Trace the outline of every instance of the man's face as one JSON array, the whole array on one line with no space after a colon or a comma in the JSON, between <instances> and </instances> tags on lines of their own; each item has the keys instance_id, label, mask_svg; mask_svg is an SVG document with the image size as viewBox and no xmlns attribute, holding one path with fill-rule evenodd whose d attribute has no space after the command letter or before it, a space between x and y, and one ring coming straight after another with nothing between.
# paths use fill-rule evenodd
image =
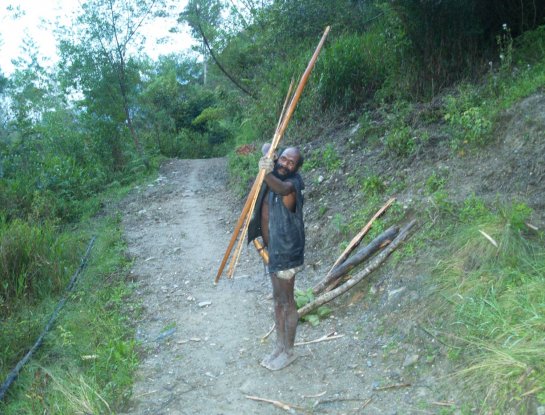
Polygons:
<instances>
[{"instance_id":1,"label":"man's face","mask_svg":"<svg viewBox=\"0 0 545 415\"><path fill-rule=\"evenodd\" d=\"M299 155L296 149L288 148L281 154L275 166L274 171L275 175L280 179L284 180L294 175L297 171L298 167Z\"/></svg>"}]
</instances>

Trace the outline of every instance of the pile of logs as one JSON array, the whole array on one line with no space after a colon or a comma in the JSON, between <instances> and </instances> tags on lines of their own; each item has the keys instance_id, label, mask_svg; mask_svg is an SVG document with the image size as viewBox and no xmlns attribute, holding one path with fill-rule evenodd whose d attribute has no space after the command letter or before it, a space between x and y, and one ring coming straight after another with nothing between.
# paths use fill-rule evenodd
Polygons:
<instances>
[{"instance_id":1,"label":"pile of logs","mask_svg":"<svg viewBox=\"0 0 545 415\"><path fill-rule=\"evenodd\" d=\"M417 221L415 219L401 227L393 226L382 233L367 245L363 247L351 256L350 255L357 247L376 219L393 203L395 199L390 199L373 217L359 233L355 236L324 278L312 288L315 299L298 310L300 318L319 307L345 293L368 276L381 265L398 246L408 238L410 231ZM354 275L347 274L354 268L370 258L366 266Z\"/></svg>"}]
</instances>

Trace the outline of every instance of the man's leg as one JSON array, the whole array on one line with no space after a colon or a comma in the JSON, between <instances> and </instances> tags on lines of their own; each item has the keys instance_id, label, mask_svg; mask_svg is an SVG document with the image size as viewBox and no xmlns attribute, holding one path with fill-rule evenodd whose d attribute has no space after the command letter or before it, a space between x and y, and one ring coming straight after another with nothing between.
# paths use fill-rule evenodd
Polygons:
<instances>
[{"instance_id":1,"label":"man's leg","mask_svg":"<svg viewBox=\"0 0 545 415\"><path fill-rule=\"evenodd\" d=\"M278 279L275 273L270 273L270 275L273 291L274 312L274 316L276 336L276 344L272 353L263 359L261 365L268 368L270 362L277 358L284 349L285 339L285 334L284 321L285 323L284 311L279 301L280 291L279 293L280 288L278 284Z\"/></svg>"},{"instance_id":2,"label":"man's leg","mask_svg":"<svg viewBox=\"0 0 545 415\"><path fill-rule=\"evenodd\" d=\"M294 343L298 319L298 315L294 295L294 290L295 274L298 270L290 270L278 273L281 277L271 273L271 278L273 286L273 296L275 304L275 314L277 338L277 347L271 356L262 363L266 367L271 370L279 370L289 365L296 357L294 350Z\"/></svg>"}]
</instances>

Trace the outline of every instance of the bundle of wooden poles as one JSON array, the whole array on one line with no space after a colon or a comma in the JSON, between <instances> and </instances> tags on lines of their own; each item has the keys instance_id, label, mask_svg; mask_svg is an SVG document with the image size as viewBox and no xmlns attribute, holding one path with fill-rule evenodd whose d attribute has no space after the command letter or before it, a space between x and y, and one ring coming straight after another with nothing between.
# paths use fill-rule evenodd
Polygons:
<instances>
[{"instance_id":1,"label":"bundle of wooden poles","mask_svg":"<svg viewBox=\"0 0 545 415\"><path fill-rule=\"evenodd\" d=\"M417 220L413 220L401 227L393 226L380 234L367 245L361 248L352 255L351 254L360 244L376 219L384 213L396 199L391 197L375 214L371 219L351 241L323 279L311 289L316 299L297 310L301 318L315 309L345 293L368 276L381 265L396 248L409 237L409 232ZM348 274L359 265L370 259L365 267L352 276Z\"/></svg>"},{"instance_id":2,"label":"bundle of wooden poles","mask_svg":"<svg viewBox=\"0 0 545 415\"><path fill-rule=\"evenodd\" d=\"M261 168L247 198L223 258L214 281L217 284L224 270L229 258L231 258L227 274L228 278L232 278L246 237L249 224L253 214L261 186L265 176L265 170ZM271 144L266 156L272 158L282 138L306 83L329 32L330 28L329 25L325 30L319 43L303 74L295 91L292 96L293 81L291 82ZM235 243L238 243L233 253L232 253Z\"/></svg>"}]
</instances>

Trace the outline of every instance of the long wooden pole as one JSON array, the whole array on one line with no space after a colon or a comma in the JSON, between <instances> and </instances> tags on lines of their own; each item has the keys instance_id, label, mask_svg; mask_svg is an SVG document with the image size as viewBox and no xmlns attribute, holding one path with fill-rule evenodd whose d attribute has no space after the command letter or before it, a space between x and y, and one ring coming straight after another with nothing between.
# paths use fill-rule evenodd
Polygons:
<instances>
[{"instance_id":1,"label":"long wooden pole","mask_svg":"<svg viewBox=\"0 0 545 415\"><path fill-rule=\"evenodd\" d=\"M330 30L330 25L325 30L323 35L305 71L302 76L298 86L290 102L284 118L281 123L274 136L270 147L267 153L267 157L271 158L275 151L283 135L292 116L298 101L323 45ZM254 208L250 209L255 195L260 189L264 179L265 174L265 170L261 169L259 172L238 220L230 242L221 263L214 282L216 285L221 276L232 249L245 219L251 218Z\"/></svg>"},{"instance_id":2,"label":"long wooden pole","mask_svg":"<svg viewBox=\"0 0 545 415\"><path fill-rule=\"evenodd\" d=\"M242 249L247 233L250 221L251 221L253 212L260 192L259 190L254 193L252 200L249 210L250 214L246 216L234 253L233 257L230 262L227 274L227 278L232 278L240 256ZM275 132L275 134L278 132L284 118L286 111L287 106L290 100L294 82L292 78L292 80L285 98Z\"/></svg>"}]
</instances>

